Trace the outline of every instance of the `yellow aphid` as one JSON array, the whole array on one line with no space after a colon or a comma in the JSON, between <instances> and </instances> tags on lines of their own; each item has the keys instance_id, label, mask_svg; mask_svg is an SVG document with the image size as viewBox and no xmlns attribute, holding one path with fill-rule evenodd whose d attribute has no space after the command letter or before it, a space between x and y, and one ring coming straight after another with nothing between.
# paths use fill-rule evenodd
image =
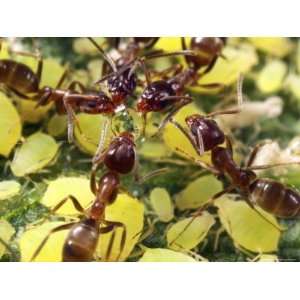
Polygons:
<instances>
[{"instance_id":1,"label":"yellow aphid","mask_svg":"<svg viewBox=\"0 0 300 300\"><path fill-rule=\"evenodd\" d=\"M60 202L61 200L70 195L74 196L80 203L84 208L88 207L95 198L94 194L90 191L90 184L89 180L85 178L73 177L62 177L50 182L44 195L40 202L49 208L52 208ZM66 215L71 215L78 214L78 211L75 209L70 200L66 200L68 201L55 213Z\"/></svg>"},{"instance_id":2,"label":"yellow aphid","mask_svg":"<svg viewBox=\"0 0 300 300\"><path fill-rule=\"evenodd\" d=\"M197 160L200 160L209 163L210 161L210 157L207 153L200 157L196 152L190 142L183 133L179 130L172 124L168 123L165 128L163 134L163 138L165 143L172 151L181 156L189 159L182 151L186 153L190 156ZM200 114L202 113L198 107L193 103L185 106L175 115L174 119L179 123L186 128L185 118L193 114ZM177 148L181 149L183 151L178 150Z\"/></svg>"},{"instance_id":3,"label":"yellow aphid","mask_svg":"<svg viewBox=\"0 0 300 300\"><path fill-rule=\"evenodd\" d=\"M251 37L247 39L258 49L268 54L281 58L289 54L293 49L293 45L290 39L285 37Z\"/></svg>"},{"instance_id":4,"label":"yellow aphid","mask_svg":"<svg viewBox=\"0 0 300 300\"><path fill-rule=\"evenodd\" d=\"M36 108L37 100L33 101L29 100L19 99L18 104L18 108L20 112L21 117L23 121L31 123L37 123L43 120L46 115L52 106L52 104L47 105L42 107ZM43 69L40 87L41 88L45 86L49 86L55 88L63 73L65 69L58 61L52 58L48 58L43 60ZM29 57L18 56L17 60L22 62L31 67L34 72L37 67L37 63L36 59Z\"/></svg>"},{"instance_id":5,"label":"yellow aphid","mask_svg":"<svg viewBox=\"0 0 300 300\"><path fill-rule=\"evenodd\" d=\"M258 58L257 54L255 50L251 45L245 44L241 44L239 48L231 46L226 46L222 52L226 59L218 58L217 62L213 69L209 73L204 75L198 82L200 84L204 84L219 83L223 84L227 86L236 83L240 74L247 74L258 62ZM212 92L220 90L218 89L210 89L198 87L193 87L192 90L199 92Z\"/></svg>"},{"instance_id":6,"label":"yellow aphid","mask_svg":"<svg viewBox=\"0 0 300 300\"><path fill-rule=\"evenodd\" d=\"M247 202L241 201L235 201L226 197L224 197L216 201L215 205L219 208L218 213L222 224L235 243L245 249L258 253L265 253L277 251L280 235L280 231L264 219L258 213L248 206ZM275 218L261 209L257 207L255 208L276 226L280 227Z\"/></svg>"},{"instance_id":7,"label":"yellow aphid","mask_svg":"<svg viewBox=\"0 0 300 300\"><path fill-rule=\"evenodd\" d=\"M277 91L281 89L283 84L284 77L286 76L287 70L287 66L283 61L277 60L273 60L269 62L268 62L260 72L258 75L256 83L260 91L264 93L272 93Z\"/></svg>"},{"instance_id":8,"label":"yellow aphid","mask_svg":"<svg viewBox=\"0 0 300 300\"><path fill-rule=\"evenodd\" d=\"M7 157L18 141L21 137L21 123L19 115L12 102L8 99L6 95L0 92L0 137L1 141L0 146L0 155Z\"/></svg>"},{"instance_id":9,"label":"yellow aphid","mask_svg":"<svg viewBox=\"0 0 300 300\"><path fill-rule=\"evenodd\" d=\"M285 85L287 88L297 100L300 100L300 76L294 73L292 73L288 75L285 81Z\"/></svg>"},{"instance_id":10,"label":"yellow aphid","mask_svg":"<svg viewBox=\"0 0 300 300\"><path fill-rule=\"evenodd\" d=\"M42 241L51 230L59 226L68 223L66 222L47 222L35 227L24 232L21 236L19 242L20 251L21 255L21 261L26 262L30 261L34 253L39 246ZM65 240L69 231L68 230L64 230L55 233L51 235L51 236L41 251L37 256L34 261L41 262L58 262L62 261L62 251Z\"/></svg>"},{"instance_id":11,"label":"yellow aphid","mask_svg":"<svg viewBox=\"0 0 300 300\"><path fill-rule=\"evenodd\" d=\"M4 39L0 38L1 49L0 50L0 59L5 59L9 58L10 54L9 53L9 45Z\"/></svg>"},{"instance_id":12,"label":"yellow aphid","mask_svg":"<svg viewBox=\"0 0 300 300\"><path fill-rule=\"evenodd\" d=\"M163 188L156 188L151 191L150 196L150 201L151 205L158 217L160 221L164 222L168 222L172 220L174 216L174 207L171 199L169 194L167 190Z\"/></svg>"},{"instance_id":13,"label":"yellow aphid","mask_svg":"<svg viewBox=\"0 0 300 300\"><path fill-rule=\"evenodd\" d=\"M81 131L78 128L75 123L75 133L76 141L81 150L89 154L94 155L98 145L102 131L103 125L106 119L103 115L78 114L77 117ZM108 130L107 138L107 142L109 141L111 134L110 130Z\"/></svg>"},{"instance_id":14,"label":"yellow aphid","mask_svg":"<svg viewBox=\"0 0 300 300\"><path fill-rule=\"evenodd\" d=\"M198 245L202 241L203 241L211 227L213 226L215 222L214 217L207 212L203 212L202 215L195 218L191 217L181 220L171 226L167 232L167 237L168 247L175 250L181 250L183 249L188 250L192 249ZM188 226L186 225L191 224Z\"/></svg>"},{"instance_id":15,"label":"yellow aphid","mask_svg":"<svg viewBox=\"0 0 300 300\"><path fill-rule=\"evenodd\" d=\"M139 153L140 155L150 159L157 158L164 158L171 155L169 154L171 154L169 150L166 146L166 145L160 142L154 142L147 140L146 142L142 144L139 150Z\"/></svg>"},{"instance_id":16,"label":"yellow aphid","mask_svg":"<svg viewBox=\"0 0 300 300\"><path fill-rule=\"evenodd\" d=\"M91 55L96 56L94 55L99 55L99 52L93 44L86 38L78 38L74 40L73 45L73 49L76 53L86 55ZM94 38L96 42L100 45L106 40L102 37L97 37L99 38Z\"/></svg>"},{"instance_id":17,"label":"yellow aphid","mask_svg":"<svg viewBox=\"0 0 300 300\"><path fill-rule=\"evenodd\" d=\"M126 194L119 194L115 202L111 205L106 208L105 214L106 220L111 221L115 221L122 222L126 227L126 240L124 249L120 257L119 256L119 261L124 261L130 254L134 247L138 241L141 234L142 234L144 222L144 204L137 199L130 196ZM107 253L110 238L112 233L111 233L101 235L96 252L99 257L105 257ZM110 257L106 260L112 261L116 261L120 253L120 248L121 234L123 229L119 228L116 231L115 241L112 248Z\"/></svg>"},{"instance_id":18,"label":"yellow aphid","mask_svg":"<svg viewBox=\"0 0 300 300\"><path fill-rule=\"evenodd\" d=\"M196 262L196 260L190 256L183 253L174 251L172 250L161 248L147 248L147 249L143 255L140 259L139 262Z\"/></svg>"},{"instance_id":19,"label":"yellow aphid","mask_svg":"<svg viewBox=\"0 0 300 300\"><path fill-rule=\"evenodd\" d=\"M16 195L20 192L21 186L17 181L12 180L8 180L6 181L1 181L0 184L0 200L4 200L12 197Z\"/></svg>"},{"instance_id":20,"label":"yellow aphid","mask_svg":"<svg viewBox=\"0 0 300 300\"><path fill-rule=\"evenodd\" d=\"M182 49L181 42L181 38L179 37L161 37L157 42L155 45L155 49L160 49L165 51L166 52L179 51ZM186 38L186 43L188 43L189 45L190 38Z\"/></svg>"},{"instance_id":21,"label":"yellow aphid","mask_svg":"<svg viewBox=\"0 0 300 300\"><path fill-rule=\"evenodd\" d=\"M67 117L66 115L62 115L54 114L49 121L47 125L47 130L49 134L55 137L60 137L64 135L67 131Z\"/></svg>"},{"instance_id":22,"label":"yellow aphid","mask_svg":"<svg viewBox=\"0 0 300 300\"><path fill-rule=\"evenodd\" d=\"M11 169L14 175L19 177L24 176L28 174L35 173L46 166L53 161L56 156L58 152L59 147L55 140L50 136L44 133L38 132L28 137L25 141L16 151L13 160L11 164Z\"/></svg>"},{"instance_id":23,"label":"yellow aphid","mask_svg":"<svg viewBox=\"0 0 300 300\"><path fill-rule=\"evenodd\" d=\"M269 254L261 254L263 255L259 255L258 259L255 261L260 262L278 262L279 260L278 261L278 256Z\"/></svg>"},{"instance_id":24,"label":"yellow aphid","mask_svg":"<svg viewBox=\"0 0 300 300\"><path fill-rule=\"evenodd\" d=\"M4 243L9 244L9 242L12 237L15 233L15 229L14 228L10 223L5 220L0 220L0 238ZM7 248L0 242L0 258L7 252Z\"/></svg>"},{"instance_id":25,"label":"yellow aphid","mask_svg":"<svg viewBox=\"0 0 300 300\"><path fill-rule=\"evenodd\" d=\"M204 204L215 194L221 191L223 187L222 188L222 183L218 180L212 175L206 175L208 176L203 176L197 179L192 182L183 190L176 196L176 205L180 210L198 208Z\"/></svg>"}]
</instances>

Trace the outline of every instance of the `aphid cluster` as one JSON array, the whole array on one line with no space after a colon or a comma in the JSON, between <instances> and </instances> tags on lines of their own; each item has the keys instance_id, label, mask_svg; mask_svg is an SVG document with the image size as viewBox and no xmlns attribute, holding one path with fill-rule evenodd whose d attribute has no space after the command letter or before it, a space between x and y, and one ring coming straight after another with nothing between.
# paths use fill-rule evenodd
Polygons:
<instances>
[{"instance_id":1,"label":"aphid cluster","mask_svg":"<svg viewBox=\"0 0 300 300\"><path fill-rule=\"evenodd\" d=\"M251 166L261 146L255 146L245 167L240 167L234 159L231 140L213 118L217 116L238 114L243 108L242 73L239 77L237 85L238 107L212 112L206 115L194 114L185 118L187 129L173 118L181 109L194 100L189 93L189 88L200 87L216 89L224 87L222 83L199 84L199 80L211 72L218 60L226 60L223 51L226 42L225 38L218 37L192 38L188 46L185 37L181 39L181 49L173 52L166 52L153 48L159 38L136 37L124 39L118 38L108 39L107 42L111 51L107 51L92 38L88 38L92 45L97 49L104 60L101 77L94 84L93 89L76 80L68 83L67 87L63 87L71 71L64 72L56 86L40 86L43 69L43 61L40 50L36 49L35 53L19 52L17 54L35 57L38 63L36 72L24 64L11 59L0 59L0 82L7 93L14 93L24 101L31 99L36 100L36 107L45 106L52 102L58 115L67 115L68 125L68 141L73 142L74 125L81 131L76 112L106 116L107 120L103 126L96 152L92 160L90 187L95 198L90 207L84 209L76 198L71 195L61 200L50 212L54 213L69 200L79 213L79 219L53 228L37 247L31 259L35 259L53 233L69 229L69 233L64 244L62 257L64 261L92 261L95 257L95 251L101 234L112 233L106 253L102 260L108 259L115 240L115 228L122 228L122 234L119 247L121 257L127 237L126 227L122 222L108 221L105 216L106 207L113 203L121 190L120 177L132 173L136 183L141 184L151 177L156 176L166 171L164 168L152 171L146 175L140 176L139 162L134 133L126 131L116 134L111 125L117 111L132 109L129 99L135 98L133 108L142 118L143 124L140 137L144 139L151 138L146 136L146 126L149 122L148 115L153 112L159 112L164 114L154 136L162 132L167 124L174 126L185 136L200 157L205 153L209 153L212 165L190 158L221 180L226 176L230 184L222 191L213 196L207 203L196 211L195 215L180 234L184 232L194 219L199 216L218 198L226 193L234 192L244 198L249 206L257 212L256 205L277 217L292 218L300 215L300 194L277 181L258 177L253 171L286 164ZM184 57L184 63L177 63L164 70L156 70L150 63L161 57L178 57ZM104 166L106 170L99 180L95 179L100 166ZM109 130L115 135L106 147L105 142ZM177 150L189 157L187 153L178 146Z\"/></svg>"}]
</instances>

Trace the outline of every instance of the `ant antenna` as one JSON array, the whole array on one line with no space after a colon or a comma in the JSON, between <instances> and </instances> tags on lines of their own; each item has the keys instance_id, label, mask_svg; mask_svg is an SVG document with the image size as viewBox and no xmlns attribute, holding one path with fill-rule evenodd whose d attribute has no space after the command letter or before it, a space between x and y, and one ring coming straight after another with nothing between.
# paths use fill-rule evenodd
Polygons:
<instances>
[{"instance_id":1,"label":"ant antenna","mask_svg":"<svg viewBox=\"0 0 300 300\"><path fill-rule=\"evenodd\" d=\"M88 39L97 49L102 55L104 59L108 62L113 71L116 72L117 70L116 64L115 63L111 57L107 54L105 52L100 45L98 45L96 41L93 38L89 37L88 38Z\"/></svg>"}]
</instances>

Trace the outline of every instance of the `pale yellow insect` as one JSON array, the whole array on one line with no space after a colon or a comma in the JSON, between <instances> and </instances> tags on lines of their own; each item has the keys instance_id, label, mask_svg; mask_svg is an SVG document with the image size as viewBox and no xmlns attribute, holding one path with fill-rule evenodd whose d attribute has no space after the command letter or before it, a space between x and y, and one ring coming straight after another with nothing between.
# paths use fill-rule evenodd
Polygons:
<instances>
[{"instance_id":1,"label":"pale yellow insect","mask_svg":"<svg viewBox=\"0 0 300 300\"><path fill-rule=\"evenodd\" d=\"M202 242L206 236L212 226L214 225L215 221L213 216L207 212L203 212L202 215L195 218L191 217L183 219L174 224L168 229L167 233L167 237L168 247L174 250L178 250L179 251L184 249L188 250L192 249Z\"/></svg>"},{"instance_id":2,"label":"pale yellow insect","mask_svg":"<svg viewBox=\"0 0 300 300\"><path fill-rule=\"evenodd\" d=\"M18 113L11 101L7 97L4 93L0 92L0 137L1 141L0 146L0 155L8 157L14 147L21 137L21 121Z\"/></svg>"},{"instance_id":3,"label":"pale yellow insect","mask_svg":"<svg viewBox=\"0 0 300 300\"><path fill-rule=\"evenodd\" d=\"M7 180L5 181L1 181L0 184L0 200L3 200L8 199L14 196L19 194L21 187L21 186L17 181L11 180Z\"/></svg>"},{"instance_id":4,"label":"pale yellow insect","mask_svg":"<svg viewBox=\"0 0 300 300\"><path fill-rule=\"evenodd\" d=\"M169 249L157 248L147 248L145 252L141 258L140 258L139 262L196 262L196 260L190 256L185 254L181 252L177 252Z\"/></svg>"},{"instance_id":5,"label":"pale yellow insect","mask_svg":"<svg viewBox=\"0 0 300 300\"><path fill-rule=\"evenodd\" d=\"M8 245L12 237L15 233L15 229L14 228L10 223L5 220L0 220L0 236L1 240ZM0 241L0 259L7 251L7 249L5 245Z\"/></svg>"},{"instance_id":6,"label":"pale yellow insect","mask_svg":"<svg viewBox=\"0 0 300 300\"><path fill-rule=\"evenodd\" d=\"M151 205L159 220L163 222L167 222L171 221L174 217L174 206L167 190L163 188L155 188L151 191L150 196L150 201Z\"/></svg>"},{"instance_id":7,"label":"pale yellow insect","mask_svg":"<svg viewBox=\"0 0 300 300\"><path fill-rule=\"evenodd\" d=\"M276 252L278 248L278 244L281 232L276 228L280 228L280 227L275 217L269 214L258 207L255 208L275 226L272 225L263 218L255 211L244 201L235 201L227 197L223 197L215 202L216 207L218 207L218 214L222 224L237 246L255 253L267 253Z\"/></svg>"},{"instance_id":8,"label":"pale yellow insect","mask_svg":"<svg viewBox=\"0 0 300 300\"><path fill-rule=\"evenodd\" d=\"M19 177L24 176L28 174L35 173L42 169L46 166L50 164L55 158L59 150L59 146L53 138L49 135L39 132L37 132L27 138L23 144L16 150L13 160L10 167L14 175Z\"/></svg>"},{"instance_id":9,"label":"pale yellow insect","mask_svg":"<svg viewBox=\"0 0 300 300\"><path fill-rule=\"evenodd\" d=\"M189 183L187 187L178 194L177 194L175 199L176 205L180 210L191 209L198 208L205 204L213 195L219 192L223 189L222 183L218 180L212 175L206 175L208 176L203 176Z\"/></svg>"}]
</instances>

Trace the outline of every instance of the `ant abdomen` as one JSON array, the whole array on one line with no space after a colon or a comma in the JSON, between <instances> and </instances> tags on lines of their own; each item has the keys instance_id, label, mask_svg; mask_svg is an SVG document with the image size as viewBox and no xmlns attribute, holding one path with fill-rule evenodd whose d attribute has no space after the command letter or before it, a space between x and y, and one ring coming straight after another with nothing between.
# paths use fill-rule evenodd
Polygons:
<instances>
[{"instance_id":1,"label":"ant abdomen","mask_svg":"<svg viewBox=\"0 0 300 300\"><path fill-rule=\"evenodd\" d=\"M198 69L204 66L207 66L211 64L216 57L220 55L222 50L224 46L224 41L222 38L216 37L194 37L191 39L190 48L191 50L195 50L199 52L200 53L196 56L187 56L186 59L193 65L195 69Z\"/></svg>"},{"instance_id":2,"label":"ant abdomen","mask_svg":"<svg viewBox=\"0 0 300 300\"><path fill-rule=\"evenodd\" d=\"M257 179L249 186L250 192L250 201L254 204L256 204L266 211L275 215L282 218L288 218L295 217L300 215L300 194L293 190L285 186L281 183L273 180L265 179Z\"/></svg>"},{"instance_id":3,"label":"ant abdomen","mask_svg":"<svg viewBox=\"0 0 300 300\"><path fill-rule=\"evenodd\" d=\"M65 262L92 261L94 258L94 254L98 241L99 234L98 230L99 224L95 220L87 218L81 221L73 226L70 230L63 248L63 261Z\"/></svg>"},{"instance_id":4,"label":"ant abdomen","mask_svg":"<svg viewBox=\"0 0 300 300\"><path fill-rule=\"evenodd\" d=\"M2 59L4 60L0 60L0 82L6 85L11 89L21 94L25 94L36 93L39 88L39 81L35 73L27 66L25 64L16 62L12 60L6 59Z\"/></svg>"},{"instance_id":5,"label":"ant abdomen","mask_svg":"<svg viewBox=\"0 0 300 300\"><path fill-rule=\"evenodd\" d=\"M133 135L123 133L118 137L113 140L110 145L105 157L104 162L108 169L112 170L118 173L125 174L129 173L134 169L136 155L135 150L135 145L133 141Z\"/></svg>"}]
</instances>

